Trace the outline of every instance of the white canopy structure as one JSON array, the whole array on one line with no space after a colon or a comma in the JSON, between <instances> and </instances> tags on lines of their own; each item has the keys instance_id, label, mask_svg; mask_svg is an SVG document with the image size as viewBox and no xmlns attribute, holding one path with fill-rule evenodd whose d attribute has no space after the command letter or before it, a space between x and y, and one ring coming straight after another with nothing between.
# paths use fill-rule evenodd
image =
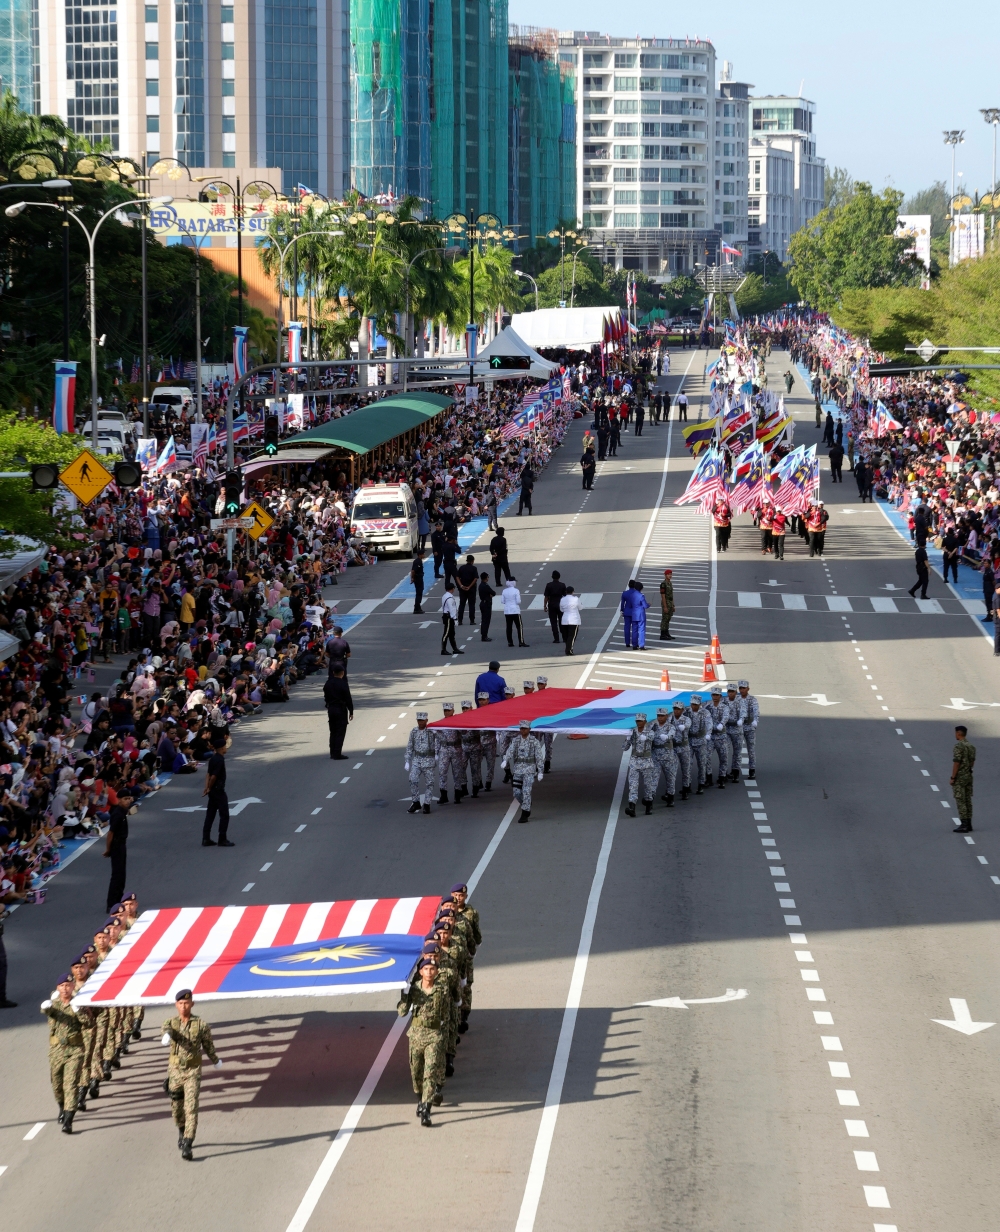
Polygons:
<instances>
[{"instance_id":1,"label":"white canopy structure","mask_svg":"<svg viewBox=\"0 0 1000 1232\"><path fill-rule=\"evenodd\" d=\"M546 360L528 345L511 326L507 326L476 356L475 371L476 376L487 376L497 379L528 377L546 380L556 368L556 364ZM531 362L529 367L506 367L503 362L509 359Z\"/></svg>"},{"instance_id":2,"label":"white canopy structure","mask_svg":"<svg viewBox=\"0 0 1000 1232\"><path fill-rule=\"evenodd\" d=\"M601 344L605 337L605 321L615 321L624 315L618 305L592 307L543 309L532 312L513 314L510 327L531 347L551 348L584 349Z\"/></svg>"}]
</instances>

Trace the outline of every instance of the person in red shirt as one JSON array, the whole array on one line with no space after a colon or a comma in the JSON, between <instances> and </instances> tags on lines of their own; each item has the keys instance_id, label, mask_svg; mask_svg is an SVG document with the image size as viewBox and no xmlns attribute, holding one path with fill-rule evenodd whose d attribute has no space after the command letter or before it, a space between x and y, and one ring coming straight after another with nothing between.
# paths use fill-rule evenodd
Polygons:
<instances>
[{"instance_id":1,"label":"person in red shirt","mask_svg":"<svg viewBox=\"0 0 1000 1232\"><path fill-rule=\"evenodd\" d=\"M771 543L775 559L784 560L784 549L788 518L782 510L775 510L773 514L771 533Z\"/></svg>"}]
</instances>

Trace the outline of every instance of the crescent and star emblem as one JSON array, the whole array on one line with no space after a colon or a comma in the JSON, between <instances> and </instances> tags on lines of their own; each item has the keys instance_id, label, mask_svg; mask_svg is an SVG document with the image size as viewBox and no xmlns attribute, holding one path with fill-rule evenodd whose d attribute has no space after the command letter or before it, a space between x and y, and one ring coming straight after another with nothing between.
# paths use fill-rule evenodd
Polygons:
<instances>
[{"instance_id":1,"label":"crescent and star emblem","mask_svg":"<svg viewBox=\"0 0 1000 1232\"><path fill-rule=\"evenodd\" d=\"M341 959L356 960L377 956L382 952L376 947L363 944L351 945L322 946L275 959L273 965L308 965L299 970L277 970L254 965L249 970L254 974L273 977L296 978L313 978L317 975L344 975L358 972L379 970L393 965L395 960L392 956L383 962L361 965L351 964L340 968L316 967L317 963L340 963Z\"/></svg>"}]
</instances>

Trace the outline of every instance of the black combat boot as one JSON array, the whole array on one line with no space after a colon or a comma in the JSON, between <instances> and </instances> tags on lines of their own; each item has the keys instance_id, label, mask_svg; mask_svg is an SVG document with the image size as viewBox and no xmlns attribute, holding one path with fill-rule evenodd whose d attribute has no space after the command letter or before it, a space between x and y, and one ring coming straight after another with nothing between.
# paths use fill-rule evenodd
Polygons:
<instances>
[{"instance_id":1,"label":"black combat boot","mask_svg":"<svg viewBox=\"0 0 1000 1232\"><path fill-rule=\"evenodd\" d=\"M141 1038L141 1029L137 1024L132 1031L132 1039L138 1042Z\"/></svg>"},{"instance_id":2,"label":"black combat boot","mask_svg":"<svg viewBox=\"0 0 1000 1232\"><path fill-rule=\"evenodd\" d=\"M183 1149L184 1141L184 1132L182 1128L179 1133L177 1145L179 1150Z\"/></svg>"},{"instance_id":3,"label":"black combat boot","mask_svg":"<svg viewBox=\"0 0 1000 1232\"><path fill-rule=\"evenodd\" d=\"M57 1123L62 1124L64 1121L66 1114L64 1110L61 1108L57 1118Z\"/></svg>"},{"instance_id":4,"label":"black combat boot","mask_svg":"<svg viewBox=\"0 0 1000 1232\"><path fill-rule=\"evenodd\" d=\"M454 802L456 805L460 803L462 799L462 793L460 789L456 789L454 792Z\"/></svg>"},{"instance_id":5,"label":"black combat boot","mask_svg":"<svg viewBox=\"0 0 1000 1232\"><path fill-rule=\"evenodd\" d=\"M100 1096L99 1085L99 1080L94 1079L90 1082L88 1090L89 1097L92 1099L96 1099Z\"/></svg>"},{"instance_id":6,"label":"black combat boot","mask_svg":"<svg viewBox=\"0 0 1000 1232\"><path fill-rule=\"evenodd\" d=\"M433 1095L430 1104L436 1107L442 1106L443 1098L443 1089L441 1085L437 1084L435 1086Z\"/></svg>"},{"instance_id":7,"label":"black combat boot","mask_svg":"<svg viewBox=\"0 0 1000 1232\"><path fill-rule=\"evenodd\" d=\"M492 788L492 781L486 781L484 788L485 792L490 792Z\"/></svg>"},{"instance_id":8,"label":"black combat boot","mask_svg":"<svg viewBox=\"0 0 1000 1232\"><path fill-rule=\"evenodd\" d=\"M77 1111L82 1112L86 1112L87 1085L85 1084L77 1088Z\"/></svg>"},{"instance_id":9,"label":"black combat boot","mask_svg":"<svg viewBox=\"0 0 1000 1232\"><path fill-rule=\"evenodd\" d=\"M112 1067L110 1062L103 1062L102 1067L103 1081L110 1081L112 1076L111 1071Z\"/></svg>"},{"instance_id":10,"label":"black combat boot","mask_svg":"<svg viewBox=\"0 0 1000 1232\"><path fill-rule=\"evenodd\" d=\"M636 810L634 802L629 802L626 806L624 811L626 816L633 818L636 816Z\"/></svg>"},{"instance_id":11,"label":"black combat boot","mask_svg":"<svg viewBox=\"0 0 1000 1232\"><path fill-rule=\"evenodd\" d=\"M465 1033L469 1030L468 1016L463 1014L462 1020L457 1029L459 1034L461 1035Z\"/></svg>"},{"instance_id":12,"label":"black combat boot","mask_svg":"<svg viewBox=\"0 0 1000 1232\"><path fill-rule=\"evenodd\" d=\"M697 795L703 794L705 785L699 783L699 784L694 794Z\"/></svg>"},{"instance_id":13,"label":"black combat boot","mask_svg":"<svg viewBox=\"0 0 1000 1232\"><path fill-rule=\"evenodd\" d=\"M446 789L442 788L440 791L439 804L448 804L448 793Z\"/></svg>"},{"instance_id":14,"label":"black combat boot","mask_svg":"<svg viewBox=\"0 0 1000 1232\"><path fill-rule=\"evenodd\" d=\"M428 815L432 812L429 803L425 803L422 810L424 815Z\"/></svg>"},{"instance_id":15,"label":"black combat boot","mask_svg":"<svg viewBox=\"0 0 1000 1232\"><path fill-rule=\"evenodd\" d=\"M474 786L472 790L472 797L473 799L477 798L480 790L481 790L481 786Z\"/></svg>"},{"instance_id":16,"label":"black combat boot","mask_svg":"<svg viewBox=\"0 0 1000 1232\"><path fill-rule=\"evenodd\" d=\"M666 803L668 808L674 808L674 794L669 794L665 797Z\"/></svg>"},{"instance_id":17,"label":"black combat boot","mask_svg":"<svg viewBox=\"0 0 1000 1232\"><path fill-rule=\"evenodd\" d=\"M454 1066L454 1060L455 1054L446 1054L446 1061L445 1076L449 1077L453 1076L455 1071Z\"/></svg>"},{"instance_id":18,"label":"black combat boot","mask_svg":"<svg viewBox=\"0 0 1000 1232\"><path fill-rule=\"evenodd\" d=\"M518 820L519 823L524 823L529 821L530 817L530 810L524 810L523 807Z\"/></svg>"},{"instance_id":19,"label":"black combat boot","mask_svg":"<svg viewBox=\"0 0 1000 1232\"><path fill-rule=\"evenodd\" d=\"M63 1118L62 1127L62 1132L68 1134L72 1134L72 1127L75 1111L66 1111Z\"/></svg>"},{"instance_id":20,"label":"black combat boot","mask_svg":"<svg viewBox=\"0 0 1000 1232\"><path fill-rule=\"evenodd\" d=\"M192 1145L193 1147L193 1140L189 1138L184 1138L182 1143L181 1154L182 1159L189 1161L193 1160Z\"/></svg>"},{"instance_id":21,"label":"black combat boot","mask_svg":"<svg viewBox=\"0 0 1000 1232\"><path fill-rule=\"evenodd\" d=\"M643 800L645 807L645 815L651 815L653 808L653 802L651 799Z\"/></svg>"},{"instance_id":22,"label":"black combat boot","mask_svg":"<svg viewBox=\"0 0 1000 1232\"><path fill-rule=\"evenodd\" d=\"M416 1108L416 1115L419 1119L422 1115L424 1106L422 1101L418 1101Z\"/></svg>"},{"instance_id":23,"label":"black combat boot","mask_svg":"<svg viewBox=\"0 0 1000 1232\"><path fill-rule=\"evenodd\" d=\"M407 811L408 814L414 814L420 812L421 808L419 801L413 801Z\"/></svg>"},{"instance_id":24,"label":"black combat boot","mask_svg":"<svg viewBox=\"0 0 1000 1232\"><path fill-rule=\"evenodd\" d=\"M710 771L706 776L704 784L705 787L711 787L713 784L713 775Z\"/></svg>"},{"instance_id":25,"label":"black combat boot","mask_svg":"<svg viewBox=\"0 0 1000 1232\"><path fill-rule=\"evenodd\" d=\"M421 1125L424 1127L432 1127L431 1114L431 1104L428 1102L423 1104L423 1111L421 1117Z\"/></svg>"},{"instance_id":26,"label":"black combat boot","mask_svg":"<svg viewBox=\"0 0 1000 1232\"><path fill-rule=\"evenodd\" d=\"M720 774L719 778L715 786L719 789L725 789L726 784L724 775Z\"/></svg>"},{"instance_id":27,"label":"black combat boot","mask_svg":"<svg viewBox=\"0 0 1000 1232\"><path fill-rule=\"evenodd\" d=\"M549 760L545 760L544 764L543 773L550 773L551 764Z\"/></svg>"},{"instance_id":28,"label":"black combat boot","mask_svg":"<svg viewBox=\"0 0 1000 1232\"><path fill-rule=\"evenodd\" d=\"M503 781L505 784L512 781L512 775L511 771L509 767L505 768L505 773Z\"/></svg>"},{"instance_id":29,"label":"black combat boot","mask_svg":"<svg viewBox=\"0 0 1000 1232\"><path fill-rule=\"evenodd\" d=\"M732 772L731 778L733 783L739 783L740 779L740 772L738 768L734 768Z\"/></svg>"},{"instance_id":30,"label":"black combat boot","mask_svg":"<svg viewBox=\"0 0 1000 1232\"><path fill-rule=\"evenodd\" d=\"M691 793L689 787L682 787L681 796L682 801L687 800Z\"/></svg>"}]
</instances>

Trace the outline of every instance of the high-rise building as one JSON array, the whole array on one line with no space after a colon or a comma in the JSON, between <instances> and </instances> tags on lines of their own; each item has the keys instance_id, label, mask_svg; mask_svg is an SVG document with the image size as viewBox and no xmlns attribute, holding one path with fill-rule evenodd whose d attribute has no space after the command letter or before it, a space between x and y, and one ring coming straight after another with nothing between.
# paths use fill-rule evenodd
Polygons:
<instances>
[{"instance_id":1,"label":"high-rise building","mask_svg":"<svg viewBox=\"0 0 1000 1232\"><path fill-rule=\"evenodd\" d=\"M791 235L809 222L824 206L825 160L817 156L814 129L815 103L797 96L751 96L752 127L749 154L748 248L749 254L774 253L784 263Z\"/></svg>"},{"instance_id":2,"label":"high-rise building","mask_svg":"<svg viewBox=\"0 0 1000 1232\"><path fill-rule=\"evenodd\" d=\"M130 156L175 157L192 168L240 169L245 175L254 168L280 168L286 193L300 183L327 196L342 196L348 184L348 0L155 0L151 2L106 0L36 0L38 38L36 109L62 116L74 131L90 138L108 140L113 150Z\"/></svg>"},{"instance_id":3,"label":"high-rise building","mask_svg":"<svg viewBox=\"0 0 1000 1232\"><path fill-rule=\"evenodd\" d=\"M592 243L603 259L620 268L642 269L654 277L691 270L696 263L716 262L722 230L715 227L715 196L710 153L715 89L715 49L710 42L697 39L614 38L600 33L574 31L560 34L560 56L574 55L577 79L577 218L591 231Z\"/></svg>"},{"instance_id":4,"label":"high-rise building","mask_svg":"<svg viewBox=\"0 0 1000 1232\"><path fill-rule=\"evenodd\" d=\"M747 151L749 128L749 92L753 85L732 81L732 67L730 61L723 61L715 105L714 170L715 229L721 232L723 244L746 253L748 237L748 217L747 204L748 174Z\"/></svg>"},{"instance_id":5,"label":"high-rise building","mask_svg":"<svg viewBox=\"0 0 1000 1232\"><path fill-rule=\"evenodd\" d=\"M575 57L566 62L559 59L557 31L547 29L511 26L509 34L509 203L504 221L518 234L517 247L530 248L562 221L576 221L576 156Z\"/></svg>"},{"instance_id":6,"label":"high-rise building","mask_svg":"<svg viewBox=\"0 0 1000 1232\"><path fill-rule=\"evenodd\" d=\"M37 8L33 0L0 0L0 81L4 90L9 90L16 94L23 110L38 112L38 37Z\"/></svg>"}]
</instances>

